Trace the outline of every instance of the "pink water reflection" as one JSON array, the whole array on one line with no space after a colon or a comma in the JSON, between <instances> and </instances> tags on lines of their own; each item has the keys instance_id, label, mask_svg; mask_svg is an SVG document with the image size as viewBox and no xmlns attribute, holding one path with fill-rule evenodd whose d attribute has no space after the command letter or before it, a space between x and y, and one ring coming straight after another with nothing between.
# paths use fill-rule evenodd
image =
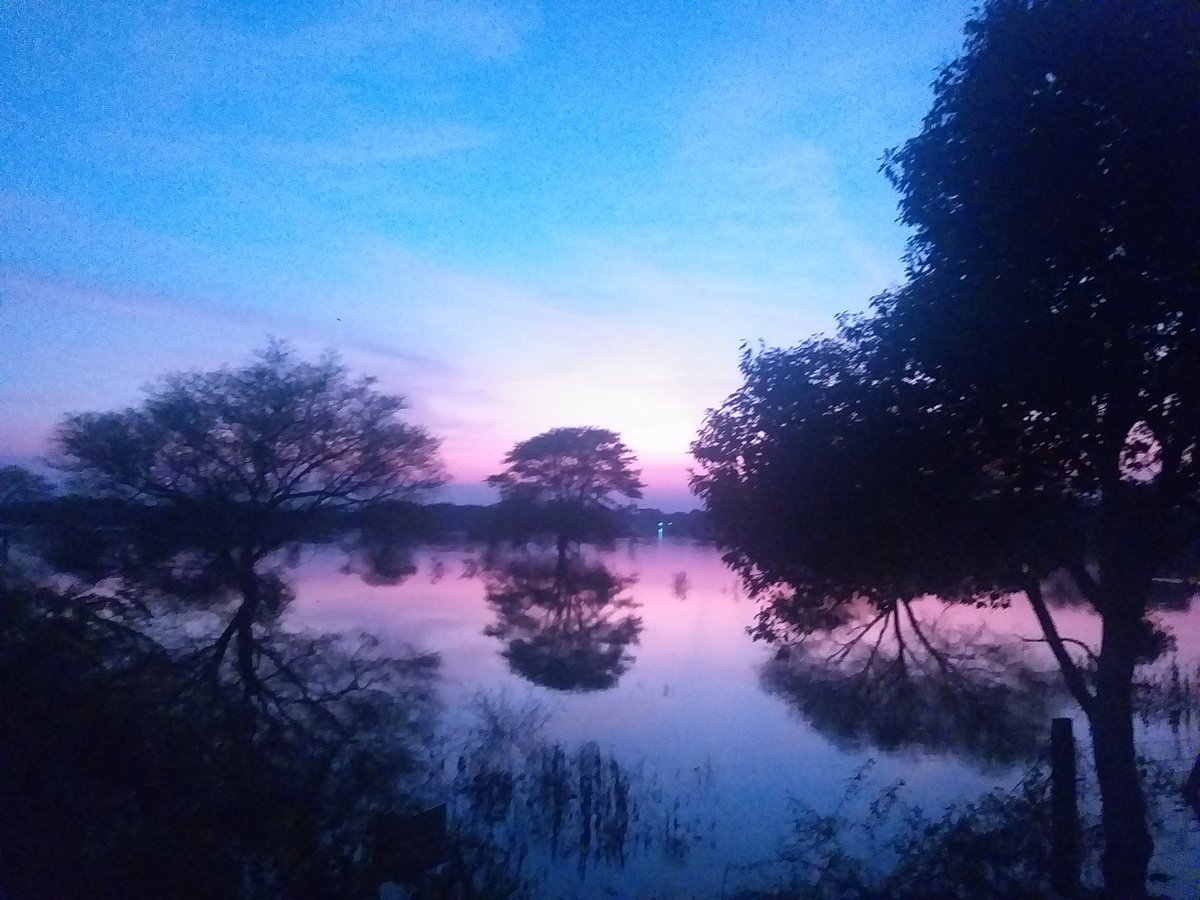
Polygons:
<instances>
[{"instance_id":1,"label":"pink water reflection","mask_svg":"<svg viewBox=\"0 0 1200 900\"><path fill-rule=\"evenodd\" d=\"M841 747L812 728L781 699L762 690L759 672L774 651L745 634L757 609L711 546L671 540L623 545L602 557L610 569L637 579L626 591L638 602L643 626L630 668L612 689L587 693L564 693L533 685L510 672L499 641L483 633L496 616L485 600L485 579L474 574L480 551L435 548L417 554L417 574L397 586L371 586L340 571L341 560L334 552L317 554L298 570L297 600L289 613L291 625L327 630L362 629L393 645L409 644L441 654L445 696L451 714L478 690L501 691L515 700L535 699L553 710L549 736L572 744L594 740L628 764L651 770L666 789L678 791L707 836L685 861L664 866L662 858L631 858L623 872L592 872L586 885L572 887L577 896L603 896L606 889L622 895L715 893L730 874L771 856L789 823L788 798L796 797L818 809L833 807L853 772L870 756L878 759L874 775L881 785L901 779L928 810L1018 780L1022 767L998 767L986 772L954 756L909 750L884 754L874 749ZM1037 638L1039 628L1027 604L1017 597L1009 609L944 608L931 598L917 603L920 616L944 629L986 629L997 635ZM1195 608L1158 617L1178 635L1181 659L1200 660L1200 619ZM1089 643L1098 640L1098 623L1083 607L1055 609L1061 633ZM1200 843L1183 841L1169 866L1177 869ZM1043 645L1033 645L1029 652L1052 664Z\"/></svg>"}]
</instances>

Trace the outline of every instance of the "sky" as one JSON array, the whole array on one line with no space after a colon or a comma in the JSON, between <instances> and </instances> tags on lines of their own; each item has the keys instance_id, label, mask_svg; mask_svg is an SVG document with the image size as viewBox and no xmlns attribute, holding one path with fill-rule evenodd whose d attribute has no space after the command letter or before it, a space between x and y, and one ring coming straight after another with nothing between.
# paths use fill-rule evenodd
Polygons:
<instances>
[{"instance_id":1,"label":"sky","mask_svg":"<svg viewBox=\"0 0 1200 900\"><path fill-rule=\"evenodd\" d=\"M640 459L648 505L686 509L688 449L705 415L738 386L741 345L791 345L833 326L837 312L864 310L872 296L901 279L905 231L896 221L896 194L879 172L882 153L918 133L937 71L956 57L972 3L955 0L791 0L787 2L505 2L501 0L78 3L13 1L0 10L0 461L36 462L64 413L134 406L146 384L167 371L241 364L272 337L288 340L306 357L332 347L354 372L377 376L381 388L408 397L408 418L438 435L453 482L440 496L463 503L491 499L482 483L514 443L553 427L587 425L616 430Z\"/></svg>"}]
</instances>

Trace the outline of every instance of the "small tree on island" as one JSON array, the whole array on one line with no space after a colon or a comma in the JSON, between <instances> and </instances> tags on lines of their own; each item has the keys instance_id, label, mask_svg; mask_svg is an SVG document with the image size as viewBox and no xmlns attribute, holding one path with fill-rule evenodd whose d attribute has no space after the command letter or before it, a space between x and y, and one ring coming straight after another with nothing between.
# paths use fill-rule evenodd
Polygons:
<instances>
[{"instance_id":1,"label":"small tree on island","mask_svg":"<svg viewBox=\"0 0 1200 900\"><path fill-rule=\"evenodd\" d=\"M1152 585L1200 536L1200 212L1200 66L1200 7L1166 0L991 0L968 25L965 53L936 80L934 105L920 134L887 157L886 172L901 193L901 219L912 228L905 285L876 299L871 317L844 320L836 336L743 358L744 386L709 416L693 450L701 468L692 481L731 560L767 602L760 622L763 635L825 629L839 608L866 599L880 609L926 593L987 606L1027 597L1067 686L1089 719L1102 802L1105 888L1111 897L1144 898L1152 846L1132 729L1134 667L1157 656L1169 641L1148 617ZM1103 621L1100 647L1086 654L1058 632L1041 586L1053 572L1064 573Z\"/></svg>"},{"instance_id":2,"label":"small tree on island","mask_svg":"<svg viewBox=\"0 0 1200 900\"><path fill-rule=\"evenodd\" d=\"M139 406L120 411L69 415L57 430L58 465L71 475L74 488L91 497L122 501L121 525L135 536L136 551L146 569L158 563L168 567L181 558L210 583L229 586L240 592L240 603L212 650L213 670L220 666L231 640L238 641L238 672L247 685L254 681L254 626L276 615L288 594L280 583L265 578L259 568L264 559L290 541L310 535L321 515L415 495L444 481L437 441L422 428L400 421L404 398L377 391L373 377L353 378L331 352L314 363L303 361L285 344L272 342L244 367L170 374L148 389L148 398Z\"/></svg>"},{"instance_id":3,"label":"small tree on island","mask_svg":"<svg viewBox=\"0 0 1200 900\"><path fill-rule=\"evenodd\" d=\"M643 486L633 453L615 432L593 427L562 427L553 429L516 444L504 458L505 471L489 477L487 483L501 492L501 514L511 522L514 533L549 533L554 535L560 556L565 553L570 543L611 536L613 528L613 514L618 496L633 500L641 498Z\"/></svg>"}]
</instances>

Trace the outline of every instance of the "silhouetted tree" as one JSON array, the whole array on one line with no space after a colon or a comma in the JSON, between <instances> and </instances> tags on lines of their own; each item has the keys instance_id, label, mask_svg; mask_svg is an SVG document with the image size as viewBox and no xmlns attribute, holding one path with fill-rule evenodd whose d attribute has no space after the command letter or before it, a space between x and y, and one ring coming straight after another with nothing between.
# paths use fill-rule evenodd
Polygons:
<instances>
[{"instance_id":1,"label":"silhouetted tree","mask_svg":"<svg viewBox=\"0 0 1200 900\"><path fill-rule=\"evenodd\" d=\"M1163 0L1132 4L1108 0L992 0L968 26L965 54L942 72L921 134L888 156L887 173L901 192L901 219L912 227L905 285L876 299L871 318L844 320L836 337L744 357L744 387L709 417L694 449L701 468L694 481L733 560L761 592L783 583L762 621L763 633L862 595L883 605L928 591L971 602L1006 602L1009 592L1022 591L1033 606L1068 687L1089 718L1103 803L1105 888L1114 896L1142 897L1152 848L1133 740L1133 668L1161 651L1166 640L1146 618L1152 582L1200 536L1200 304L1200 205L1200 115L1200 7ZM1093 673L1059 635L1041 592L1041 580L1056 570L1065 570L1104 622Z\"/></svg>"},{"instance_id":2,"label":"silhouetted tree","mask_svg":"<svg viewBox=\"0 0 1200 900\"><path fill-rule=\"evenodd\" d=\"M617 496L635 500L642 496L642 485L633 454L615 432L591 427L554 428L517 444L504 458L505 472L488 477L488 484L499 489L501 494L500 513L512 534L554 533L560 554L564 553L569 543L587 539L608 538L616 533L612 515Z\"/></svg>"},{"instance_id":3,"label":"silhouetted tree","mask_svg":"<svg viewBox=\"0 0 1200 900\"><path fill-rule=\"evenodd\" d=\"M301 361L286 345L275 342L243 368L168 375L151 388L142 405L119 412L70 415L57 429L58 465L71 474L75 488L93 497L121 499L126 505L120 528L103 530L102 562L122 573L133 571L141 580L166 579L171 590L188 580L214 594L231 587L240 594L235 611L212 649L214 669L220 666L231 643L236 643L237 668L248 689L255 683L255 626L274 619L290 595L276 576L260 570L266 558L287 543L310 535L330 515L389 500L408 498L443 481L436 442L425 430L399 420L404 399L376 391L373 378L352 379L337 358L328 354L315 363Z\"/></svg>"},{"instance_id":4,"label":"silhouetted tree","mask_svg":"<svg viewBox=\"0 0 1200 900\"><path fill-rule=\"evenodd\" d=\"M557 690L570 691L604 690L614 686L633 661L628 649L637 643L642 629L641 619L631 612L639 605L623 593L634 579L613 574L600 562L560 556L552 559L524 556L506 560L498 570L490 574L487 586L487 603L497 612L498 622L484 629L486 634L507 641L504 654L514 672L534 683Z\"/></svg>"}]
</instances>

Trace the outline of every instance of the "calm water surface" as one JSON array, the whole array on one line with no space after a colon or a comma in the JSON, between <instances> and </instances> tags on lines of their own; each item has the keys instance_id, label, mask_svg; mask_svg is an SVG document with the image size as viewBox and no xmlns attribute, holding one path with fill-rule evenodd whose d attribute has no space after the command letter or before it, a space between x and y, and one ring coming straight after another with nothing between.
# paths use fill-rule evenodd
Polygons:
<instances>
[{"instance_id":1,"label":"calm water surface","mask_svg":"<svg viewBox=\"0 0 1200 900\"><path fill-rule=\"evenodd\" d=\"M609 623L639 616L642 628L619 632L608 669L586 689L564 690L539 685L514 670L512 636L531 638L529 627L494 637L504 615L493 595L502 587L480 567L481 551L468 548L429 549L416 554L416 572L400 583L371 585L343 570L344 558L333 552L317 552L294 572L297 597L288 625L325 631L363 630L396 647L409 645L441 655L444 699L449 720L474 706L479 691L502 695L511 708L537 703L549 712L544 738L575 748L591 742L630 772L642 796L639 827L626 838L623 859L579 864L578 858L536 850L527 866L547 896L717 896L760 883L794 819L794 800L824 812L836 808L855 774L871 759L870 782L881 787L903 779L905 795L931 812L994 787L1015 786L1028 764L983 763L910 747L890 752L823 734L807 722L782 695L764 690L762 672L775 650L747 636L756 608L711 546L669 539L660 542L628 543L594 557L623 582L615 595L628 603L608 616ZM1037 636L1036 622L1023 607L984 613L926 603L918 611L944 629L974 629L985 615L989 630L1015 637ZM1200 848L1194 824L1183 816L1161 843L1158 866L1181 878L1178 896L1194 896ZM1142 731L1148 748L1177 769L1189 764L1199 745L1193 722L1177 734L1155 724ZM1194 670L1200 648L1195 605L1189 612L1164 613L1160 618L1178 634L1181 659ZM1063 633L1088 641L1097 637L1096 622L1081 609L1061 609L1056 614ZM509 612L536 632L540 609ZM1080 722L1076 735L1085 744L1087 731Z\"/></svg>"}]
</instances>

